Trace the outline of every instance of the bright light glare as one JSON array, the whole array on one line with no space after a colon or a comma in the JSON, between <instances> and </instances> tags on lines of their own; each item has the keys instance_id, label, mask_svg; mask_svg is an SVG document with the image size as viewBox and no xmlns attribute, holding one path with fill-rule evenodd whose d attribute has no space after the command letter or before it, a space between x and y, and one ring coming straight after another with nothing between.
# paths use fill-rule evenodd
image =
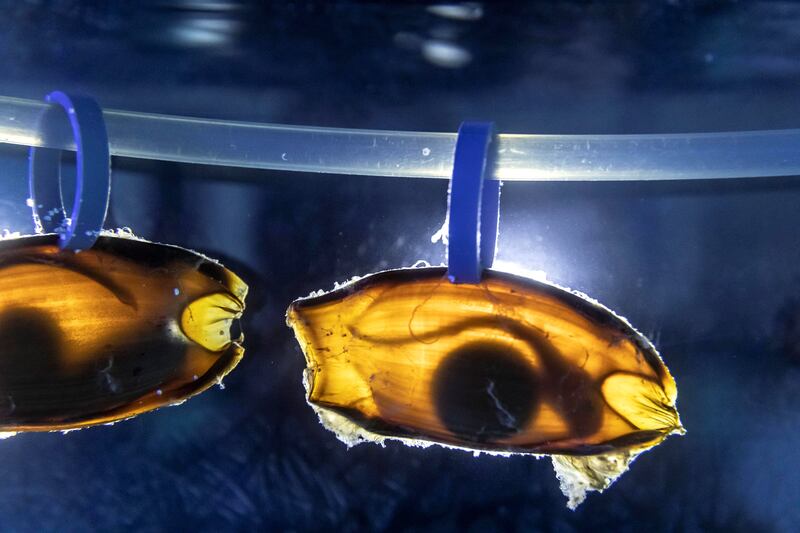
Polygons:
<instances>
[{"instance_id":1,"label":"bright light glare","mask_svg":"<svg viewBox=\"0 0 800 533\"><path fill-rule=\"evenodd\" d=\"M441 17L454 20L467 21L472 21L479 20L483 15L483 9L480 3L470 2L464 3L440 4L430 6L426 8L428 12Z\"/></svg>"},{"instance_id":2,"label":"bright light glare","mask_svg":"<svg viewBox=\"0 0 800 533\"><path fill-rule=\"evenodd\" d=\"M429 40L422 44L421 52L424 58L434 65L445 68L460 68L465 66L472 60L472 56L468 50L454 43L445 41L435 40Z\"/></svg>"},{"instance_id":3,"label":"bright light glare","mask_svg":"<svg viewBox=\"0 0 800 533\"><path fill-rule=\"evenodd\" d=\"M546 272L542 270L536 270L528 269L516 263L503 260L496 260L493 265L492 269L528 278L547 283L551 283L547 276Z\"/></svg>"}]
</instances>

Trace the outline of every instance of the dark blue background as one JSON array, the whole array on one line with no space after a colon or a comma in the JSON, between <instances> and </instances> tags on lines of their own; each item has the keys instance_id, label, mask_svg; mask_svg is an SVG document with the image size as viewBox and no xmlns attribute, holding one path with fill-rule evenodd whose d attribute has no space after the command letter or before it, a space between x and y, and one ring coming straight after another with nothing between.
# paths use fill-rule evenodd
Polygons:
<instances>
[{"instance_id":1,"label":"dark blue background","mask_svg":"<svg viewBox=\"0 0 800 533\"><path fill-rule=\"evenodd\" d=\"M548 460L482 457L436 448L362 445L349 450L321 427L305 402L301 379L304 360L282 315L290 300L358 274L444 258L443 247L429 243L445 216L447 183L438 181L296 174L115 159L110 226L129 226L141 237L190 247L219 258L248 281L252 289L244 322L247 356L224 384L186 403L111 426L70 433L21 435L0 443L0 525L9 530L280 530L663 531L792 531L800 527L800 212L800 182L792 178L673 183L508 183L503 189L498 258L547 273L553 281L588 293L619 312L656 341L679 386L678 404L687 431L642 456L607 493L591 495L575 513L567 510ZM701 131L800 127L800 6L792 3L691 2L492 4L465 10L473 20L445 19L421 3L311 2L241 3L180 0L112 6L76 1L0 2L0 94L38 99L53 89L90 92L105 107L230 119L346 127L454 131L462 119L493 119L502 133L619 133ZM23 147L0 147L0 228L30 232ZM438 42L457 52L447 58L430 54Z\"/></svg>"}]
</instances>

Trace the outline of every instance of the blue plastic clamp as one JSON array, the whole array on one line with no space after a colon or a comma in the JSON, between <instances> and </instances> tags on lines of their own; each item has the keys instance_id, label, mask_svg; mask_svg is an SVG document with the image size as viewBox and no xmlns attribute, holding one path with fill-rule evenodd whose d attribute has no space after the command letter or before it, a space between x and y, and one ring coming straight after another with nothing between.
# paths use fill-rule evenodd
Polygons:
<instances>
[{"instance_id":1,"label":"blue plastic clamp","mask_svg":"<svg viewBox=\"0 0 800 533\"><path fill-rule=\"evenodd\" d=\"M498 230L501 181L484 179L487 172L491 172L494 163L490 146L494 139L494 123L465 122L460 125L455 149L453 173L450 181L448 215L448 278L453 283L480 283L482 269L491 267L494 259Z\"/></svg>"},{"instance_id":2,"label":"blue plastic clamp","mask_svg":"<svg viewBox=\"0 0 800 533\"><path fill-rule=\"evenodd\" d=\"M107 133L101 108L92 98L55 91L47 95L46 102L60 106L66 113L71 126L77 153L76 158L77 166L75 194L72 210L67 217L61 191L61 150L55 149L31 147L29 153L29 185L34 221L37 231L58 232L60 248L77 252L89 248L93 245L104 225L110 197L110 157ZM50 106L42 115L40 122L40 132L45 140L57 130L63 114L58 107Z\"/></svg>"}]
</instances>

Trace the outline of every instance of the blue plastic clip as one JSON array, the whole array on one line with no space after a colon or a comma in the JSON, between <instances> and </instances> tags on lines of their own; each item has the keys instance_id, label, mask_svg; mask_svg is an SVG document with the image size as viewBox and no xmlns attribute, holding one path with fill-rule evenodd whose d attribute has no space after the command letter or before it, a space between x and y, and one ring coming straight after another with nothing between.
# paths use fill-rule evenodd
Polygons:
<instances>
[{"instance_id":1,"label":"blue plastic clip","mask_svg":"<svg viewBox=\"0 0 800 533\"><path fill-rule=\"evenodd\" d=\"M463 122L459 129L455 150L453 173L449 188L448 227L448 278L453 283L480 283L482 269L491 267L494 259L499 221L499 201L501 182L496 180L484 180L485 174L492 171L493 159L489 148L494 139L494 123L472 122Z\"/></svg>"},{"instance_id":2,"label":"blue plastic clip","mask_svg":"<svg viewBox=\"0 0 800 533\"><path fill-rule=\"evenodd\" d=\"M61 191L61 150L55 149L31 147L29 153L29 183L34 221L37 231L56 232L60 234L59 243L61 248L77 252L92 247L103 227L110 199L110 157L107 133L101 109L92 98L55 91L47 95L46 102L60 106L66 113L71 126L77 153L76 159L77 165L75 195L72 210L67 217ZM58 107L50 106L43 114L40 121L40 132L44 139L55 134L64 115Z\"/></svg>"}]
</instances>

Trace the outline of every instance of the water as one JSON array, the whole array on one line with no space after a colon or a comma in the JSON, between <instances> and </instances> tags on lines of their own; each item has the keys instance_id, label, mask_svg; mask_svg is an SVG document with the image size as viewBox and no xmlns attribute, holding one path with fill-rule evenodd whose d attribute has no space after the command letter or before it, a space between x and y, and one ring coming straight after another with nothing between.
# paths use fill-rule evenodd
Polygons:
<instances>
[{"instance_id":1,"label":"water","mask_svg":"<svg viewBox=\"0 0 800 533\"><path fill-rule=\"evenodd\" d=\"M377 269L444 260L444 246L430 242L445 217L447 183L438 181L295 174L115 159L109 226L127 226L143 238L192 248L222 260L248 282L252 290L243 324L247 353L225 384L183 404L111 426L61 434L23 435L0 442L0 517L12 530L93 529L443 530L790 531L800 526L800 487L796 455L800 440L800 182L793 178L692 183L606 184L509 183L503 189L498 259L545 272L552 281L585 292L621 314L655 340L679 387L678 407L688 435L674 437L637 459L627 473L603 495L592 494L576 512L567 511L547 460L480 456L446 450L364 445L348 450L320 425L305 402L301 378L304 361L282 314L291 299ZM153 3L137 13L57 1L41 28L50 39L31 39L32 16L45 8L15 5L2 24L4 75L0 93L35 98L54 88L87 90L106 106L192 115L322 125L452 131L462 118L494 118L502 132L606 133L778 128L800 126L796 23L800 10L790 4L744 6L719 2L580 7L570 3L498 10L485 6L479 20L448 19L417 6L301 3L269 8L242 7L221 11ZM31 231L24 148L1 147L0 230ZM431 62L417 44L434 38L468 50L470 61L457 66ZM226 20L234 24L204 22L206 45L186 43L184 27L198 29L197 20Z\"/></svg>"}]
</instances>

